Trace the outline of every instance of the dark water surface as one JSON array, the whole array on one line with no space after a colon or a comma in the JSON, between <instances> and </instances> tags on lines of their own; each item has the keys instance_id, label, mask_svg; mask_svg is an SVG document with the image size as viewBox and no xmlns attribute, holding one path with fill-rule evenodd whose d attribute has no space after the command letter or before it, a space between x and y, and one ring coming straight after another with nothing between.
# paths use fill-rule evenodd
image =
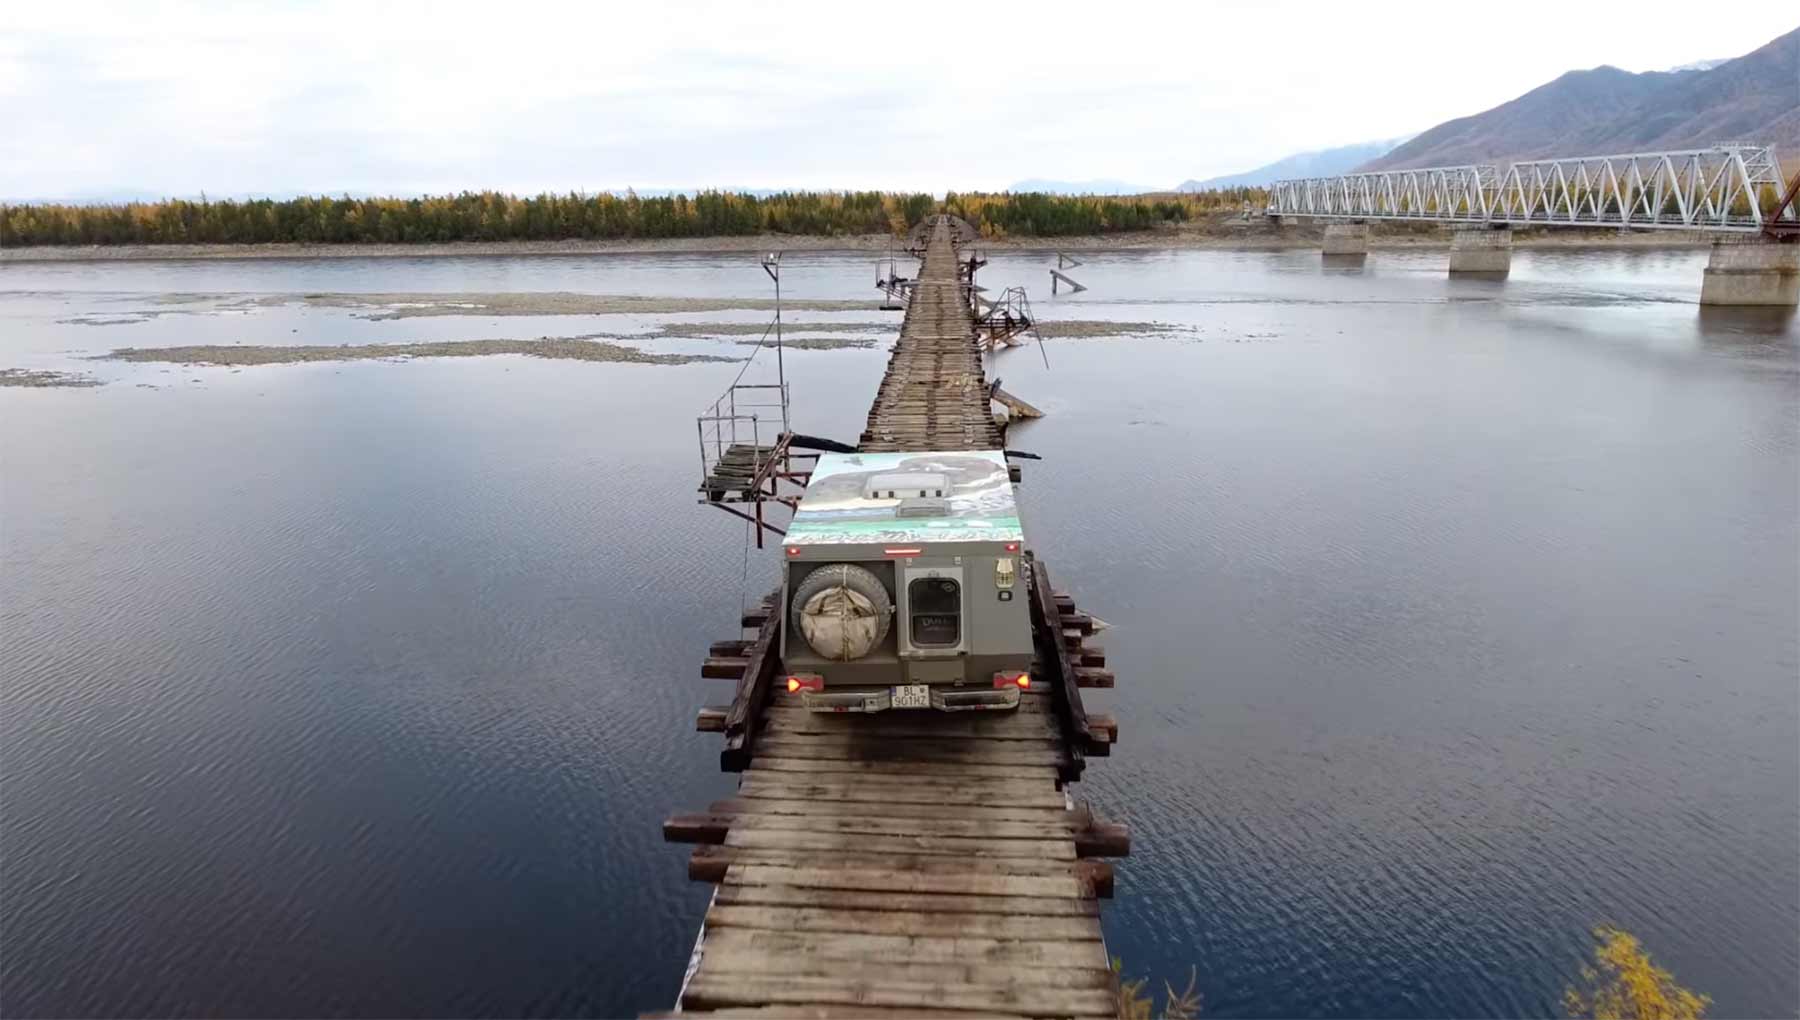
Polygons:
<instances>
[{"instance_id":1,"label":"dark water surface","mask_svg":"<svg viewBox=\"0 0 1800 1020\"><path fill-rule=\"evenodd\" d=\"M1446 281L1441 254L1376 254L1358 271L1321 270L1317 254L1185 253L1097 255L1076 274L1092 291L1037 305L1044 316L1191 325L1174 338L1073 341L1004 354L997 374L1050 415L1013 438L1047 459L1024 469L1026 525L1063 586L1116 627L1104 639L1121 687L1095 699L1120 719L1123 745L1077 791L1135 833L1105 929L1129 971L1182 982L1194 966L1208 1016L1553 1015L1598 922L1623 924L1724 1016L1794 1014L1800 1002L1800 330L1789 315L1705 314L1694 305L1703 254L1520 252L1508 282ZM651 317L443 318L372 323L340 311L284 306L236 316L206 305L99 326L58 320L151 309L161 293L553 291L765 297L766 281L747 257L610 257L0 266L0 367L91 367L111 382L91 390L0 390L0 1009L9 1015L629 1015L670 1005L707 897L657 823L726 794L715 737L691 733L694 708L726 697L697 663L775 568L765 553L743 562L741 525L694 505L694 414L731 380L736 365L640 366L498 358L224 369L93 365L76 359L120 345L577 335ZM881 349L788 354L800 429L854 440L886 355ZM789 294L864 298L875 273L866 256L791 258ZM1044 281L1042 256L999 256L988 285Z\"/></svg>"}]
</instances>

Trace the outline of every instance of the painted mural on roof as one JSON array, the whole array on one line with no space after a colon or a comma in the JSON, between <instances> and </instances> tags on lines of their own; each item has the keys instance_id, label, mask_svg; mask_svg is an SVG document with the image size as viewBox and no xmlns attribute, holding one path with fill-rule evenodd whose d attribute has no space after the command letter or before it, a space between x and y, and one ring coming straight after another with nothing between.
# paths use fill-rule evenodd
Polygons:
<instances>
[{"instance_id":1,"label":"painted mural on roof","mask_svg":"<svg viewBox=\"0 0 1800 1020\"><path fill-rule=\"evenodd\" d=\"M821 456L784 541L793 545L918 542L1022 541L1022 530L1004 456L999 450L940 452L827 453Z\"/></svg>"}]
</instances>

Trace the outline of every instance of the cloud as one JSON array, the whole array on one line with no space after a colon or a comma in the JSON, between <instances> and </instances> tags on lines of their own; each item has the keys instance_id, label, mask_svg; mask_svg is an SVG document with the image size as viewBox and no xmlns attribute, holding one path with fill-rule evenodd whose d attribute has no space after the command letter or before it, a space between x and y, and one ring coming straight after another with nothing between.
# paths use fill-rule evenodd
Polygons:
<instances>
[{"instance_id":1,"label":"cloud","mask_svg":"<svg viewBox=\"0 0 1800 1020\"><path fill-rule=\"evenodd\" d=\"M1745 52L1784 30L1779 12L1704 20L1678 36L1597 9L1557 6L1558 30L1529 47L1484 55L1453 42L1492 35L1489 9L1398 2L1378 10L1277 2L1204 5L1131 1L1067 8L1004 0L996 4L668 3L654 5L413 3L18 3L0 45L0 119L9 129L0 157L0 196L92 196L126 189L165 193L410 192L492 187L516 191L703 186L953 188L996 187L1021 177L1108 177L1159 183L1234 171L1299 150L1402 134L1493 105L1576 66L1665 67L1708 54Z\"/></svg>"}]
</instances>

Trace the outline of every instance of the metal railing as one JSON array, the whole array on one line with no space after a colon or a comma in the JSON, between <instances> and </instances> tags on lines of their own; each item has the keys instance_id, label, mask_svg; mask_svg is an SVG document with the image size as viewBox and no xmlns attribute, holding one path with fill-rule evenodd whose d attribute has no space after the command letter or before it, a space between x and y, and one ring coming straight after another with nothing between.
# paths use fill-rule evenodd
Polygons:
<instances>
[{"instance_id":1,"label":"metal railing","mask_svg":"<svg viewBox=\"0 0 1800 1020\"><path fill-rule=\"evenodd\" d=\"M702 462L702 478L710 477L728 450L737 445L749 445L757 450L759 459L764 449L772 449L783 435L789 432L788 405L788 383L782 382L766 384L735 383L706 411L696 418ZM776 391L773 400L766 391Z\"/></svg>"}]
</instances>

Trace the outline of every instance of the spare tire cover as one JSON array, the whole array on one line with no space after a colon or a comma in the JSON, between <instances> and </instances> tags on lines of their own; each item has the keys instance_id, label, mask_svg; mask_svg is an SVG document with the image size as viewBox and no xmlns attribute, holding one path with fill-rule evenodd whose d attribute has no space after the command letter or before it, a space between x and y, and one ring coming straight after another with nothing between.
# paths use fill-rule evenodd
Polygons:
<instances>
[{"instance_id":1,"label":"spare tire cover","mask_svg":"<svg viewBox=\"0 0 1800 1020\"><path fill-rule=\"evenodd\" d=\"M793 622L810 647L821 657L837 661L849 661L863 657L875 649L887 634L893 613L892 601L880 580L867 569L851 564L829 564L809 573L792 594Z\"/></svg>"}]
</instances>

